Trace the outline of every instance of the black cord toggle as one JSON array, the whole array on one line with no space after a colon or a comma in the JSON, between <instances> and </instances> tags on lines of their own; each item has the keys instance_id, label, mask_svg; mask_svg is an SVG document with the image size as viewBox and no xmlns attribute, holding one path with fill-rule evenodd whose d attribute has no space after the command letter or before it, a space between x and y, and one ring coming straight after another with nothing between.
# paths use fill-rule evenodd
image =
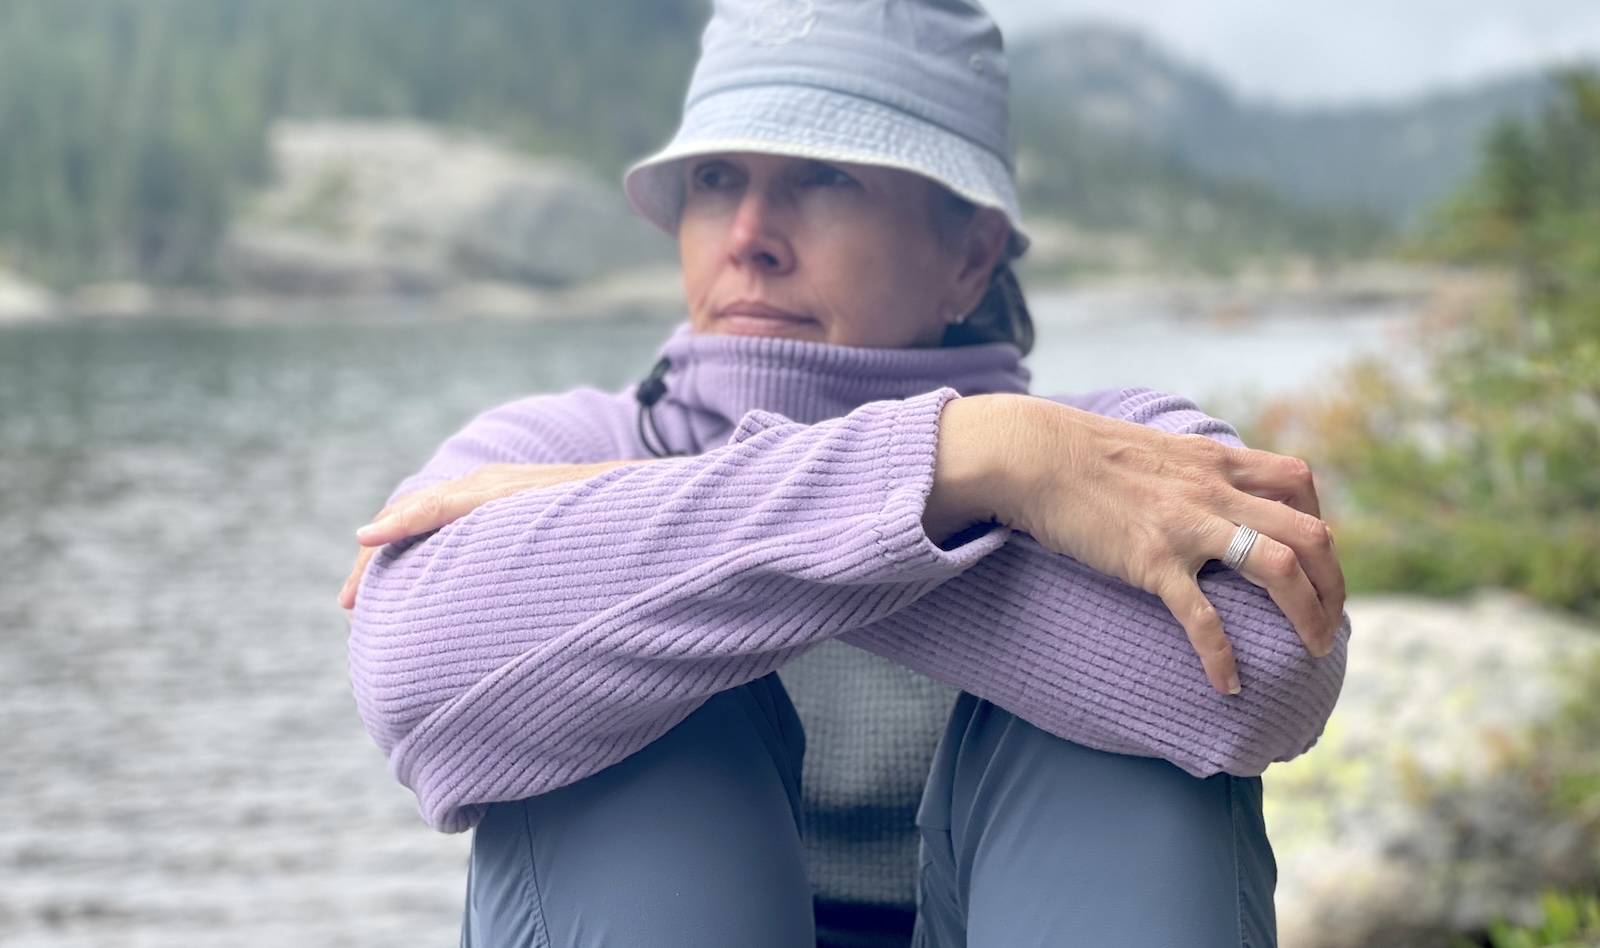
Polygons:
<instances>
[{"instance_id":1,"label":"black cord toggle","mask_svg":"<svg viewBox=\"0 0 1600 948\"><path fill-rule=\"evenodd\" d=\"M637 420L638 435L642 444L655 457L681 456L682 452L670 451L657 425L653 412L654 405L668 392L664 379L671 366L669 357L661 357L649 374L636 388L636 398L640 404ZM655 439L655 444L647 437L645 428L646 418Z\"/></svg>"},{"instance_id":2,"label":"black cord toggle","mask_svg":"<svg viewBox=\"0 0 1600 948\"><path fill-rule=\"evenodd\" d=\"M670 368L670 358L662 357L656 364L647 377L638 387L636 391L636 397L643 407L652 407L665 395L667 390L664 380L664 376Z\"/></svg>"}]
</instances>

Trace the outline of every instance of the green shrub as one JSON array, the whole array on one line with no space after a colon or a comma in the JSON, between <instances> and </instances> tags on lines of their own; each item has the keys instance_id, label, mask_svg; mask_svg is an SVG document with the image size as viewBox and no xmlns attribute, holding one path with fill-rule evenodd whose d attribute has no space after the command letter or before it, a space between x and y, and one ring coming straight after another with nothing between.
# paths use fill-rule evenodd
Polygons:
<instances>
[{"instance_id":1,"label":"green shrub","mask_svg":"<svg viewBox=\"0 0 1600 948\"><path fill-rule=\"evenodd\" d=\"M1600 948L1600 897L1588 895L1571 895L1550 892L1541 899L1542 921L1537 927L1519 927L1504 923L1495 924L1489 934L1489 948ZM1471 942L1459 942L1461 948L1477 948Z\"/></svg>"},{"instance_id":2,"label":"green shrub","mask_svg":"<svg viewBox=\"0 0 1600 948\"><path fill-rule=\"evenodd\" d=\"M1447 260L1496 266L1513 275L1511 292L1480 300L1425 344L1420 379L1386 363L1366 362L1349 368L1335 394L1316 402L1269 407L1251 433L1258 443L1307 457L1322 478L1352 589L1452 594L1490 585L1518 590L1547 603L1588 614L1600 614L1600 76L1580 73L1566 77L1566 94L1532 126L1504 125L1488 140L1479 179L1437 214L1418 250Z\"/></svg>"}]
</instances>

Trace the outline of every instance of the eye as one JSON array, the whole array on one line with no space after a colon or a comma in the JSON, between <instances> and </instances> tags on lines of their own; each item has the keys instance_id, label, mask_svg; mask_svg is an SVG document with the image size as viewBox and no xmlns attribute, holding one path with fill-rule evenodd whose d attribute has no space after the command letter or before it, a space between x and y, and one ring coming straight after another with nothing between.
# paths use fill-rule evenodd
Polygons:
<instances>
[{"instance_id":1,"label":"eye","mask_svg":"<svg viewBox=\"0 0 1600 948\"><path fill-rule=\"evenodd\" d=\"M726 161L715 160L701 163L692 169L691 176L695 189L703 191L715 191L738 185L740 178L738 170Z\"/></svg>"},{"instance_id":2,"label":"eye","mask_svg":"<svg viewBox=\"0 0 1600 948\"><path fill-rule=\"evenodd\" d=\"M816 163L809 168L804 179L805 184L816 187L842 187L853 186L857 184L854 178L835 167L826 164Z\"/></svg>"}]
</instances>

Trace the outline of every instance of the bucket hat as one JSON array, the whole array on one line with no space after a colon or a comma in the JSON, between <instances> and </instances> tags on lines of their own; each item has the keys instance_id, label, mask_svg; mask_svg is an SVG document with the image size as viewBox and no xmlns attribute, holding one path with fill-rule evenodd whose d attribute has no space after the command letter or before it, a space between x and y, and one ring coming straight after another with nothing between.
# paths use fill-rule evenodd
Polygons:
<instances>
[{"instance_id":1,"label":"bucket hat","mask_svg":"<svg viewBox=\"0 0 1600 948\"><path fill-rule=\"evenodd\" d=\"M685 195L680 162L689 157L722 152L754 152L896 168L932 179L973 204L1002 211L1011 223L1015 253L1027 247L1010 157L1008 72L1000 32L988 14L972 0L714 0L712 17L702 38L702 53L691 80L679 129L666 147L632 166L624 175L624 190L633 208L664 231L675 232Z\"/></svg>"}]
</instances>

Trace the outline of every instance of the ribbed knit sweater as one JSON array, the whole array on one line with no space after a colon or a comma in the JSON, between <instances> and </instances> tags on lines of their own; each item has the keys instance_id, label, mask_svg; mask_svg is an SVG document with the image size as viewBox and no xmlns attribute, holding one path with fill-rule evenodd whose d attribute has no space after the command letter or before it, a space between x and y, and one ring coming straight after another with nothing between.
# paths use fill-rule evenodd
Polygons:
<instances>
[{"instance_id":1,"label":"ribbed knit sweater","mask_svg":"<svg viewBox=\"0 0 1600 948\"><path fill-rule=\"evenodd\" d=\"M619 761L662 735L714 693L751 681L818 649L785 676L808 729L805 796L823 831L817 844L847 851L859 823L861 853L892 860L912 847L910 813L954 688L985 698L1060 737L1110 752L1165 758L1193 775L1250 774L1307 750L1319 734L1342 684L1348 623L1331 655L1314 660L1264 591L1215 563L1200 576L1234 647L1244 693L1229 697L1212 691L1182 629L1158 599L1042 547L1029 536L998 527L944 550L922 531L942 406L963 394L1027 391L1028 375L1010 344L891 351L741 336L695 336L683 325L664 346L667 394L653 411L674 457L495 500L437 532L384 547L365 573L351 627L350 666L359 714L400 781L416 793L426 822L448 833L471 828L490 802L522 798L569 784ZM395 495L463 475L487 463L572 463L649 457L637 434L635 391L580 390L529 397L484 413L451 438ZM1180 398L1139 388L1057 399L1070 405L1160 429L1238 443L1233 430ZM916 866L877 884L835 853L811 853L820 896L847 901L904 903Z\"/></svg>"}]
</instances>

